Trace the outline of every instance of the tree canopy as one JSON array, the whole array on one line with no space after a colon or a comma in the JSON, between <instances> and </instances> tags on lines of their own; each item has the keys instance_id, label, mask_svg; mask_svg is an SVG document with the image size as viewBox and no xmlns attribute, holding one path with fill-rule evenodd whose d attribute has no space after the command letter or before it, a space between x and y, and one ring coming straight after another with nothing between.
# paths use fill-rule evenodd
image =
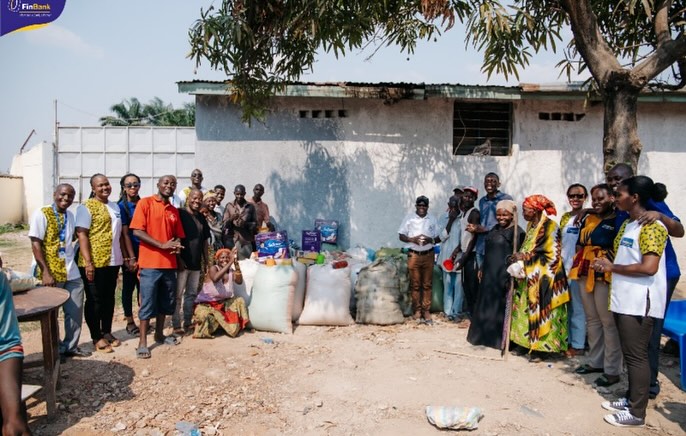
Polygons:
<instances>
[{"instance_id":1,"label":"tree canopy","mask_svg":"<svg viewBox=\"0 0 686 436\"><path fill-rule=\"evenodd\" d=\"M627 162L635 167L641 147L636 128L636 107L638 93L648 85L668 90L678 89L686 85L686 0L512 0L348 0L343 2L331 0L266 0L258 2L223 0L220 6L201 11L200 17L189 30L190 56L198 65L207 60L212 68L224 71L231 80L232 98L242 105L246 119L263 116L269 97L286 82L296 80L306 71L312 69L317 51L321 49L339 56L369 46L398 45L404 51L412 54L418 41L437 37L458 22L465 26L465 42L483 53L483 70L489 77L494 73L518 77L518 72L528 65L533 54L542 50L562 51L560 66L564 74L588 69L605 104L604 154L606 167L618 161ZM563 41L561 32L570 27L574 36L565 47L558 47Z\"/></svg>"},{"instance_id":2,"label":"tree canopy","mask_svg":"<svg viewBox=\"0 0 686 436\"><path fill-rule=\"evenodd\" d=\"M110 115L102 117L99 120L102 126L195 126L195 103L184 103L183 107L178 109L174 109L172 104L164 103L160 98L156 97L146 104L142 104L137 98L133 97L111 106L110 109L114 116Z\"/></svg>"}]
</instances>

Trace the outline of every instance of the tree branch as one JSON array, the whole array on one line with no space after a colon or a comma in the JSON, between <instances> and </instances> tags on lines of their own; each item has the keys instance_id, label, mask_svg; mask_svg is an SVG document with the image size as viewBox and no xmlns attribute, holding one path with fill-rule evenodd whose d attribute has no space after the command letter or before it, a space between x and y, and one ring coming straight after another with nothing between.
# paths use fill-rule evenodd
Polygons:
<instances>
[{"instance_id":1,"label":"tree branch","mask_svg":"<svg viewBox=\"0 0 686 436\"><path fill-rule=\"evenodd\" d=\"M560 4L569 17L577 48L587 65L593 77L602 89L613 71L621 70L622 68L618 60L600 31L597 18L592 10L589 0L560 0Z\"/></svg>"},{"instance_id":2,"label":"tree branch","mask_svg":"<svg viewBox=\"0 0 686 436\"><path fill-rule=\"evenodd\" d=\"M654 26L657 43L657 47L659 47L663 44L671 40L671 35L669 25L669 12L672 2L671 0L662 0L657 2L654 22Z\"/></svg>"},{"instance_id":3,"label":"tree branch","mask_svg":"<svg viewBox=\"0 0 686 436\"><path fill-rule=\"evenodd\" d=\"M676 62L686 57L686 35L682 33L675 39L663 43L656 49L654 53L649 56L642 62L633 69L633 74L637 77L644 77L649 82L663 71Z\"/></svg>"}]
</instances>

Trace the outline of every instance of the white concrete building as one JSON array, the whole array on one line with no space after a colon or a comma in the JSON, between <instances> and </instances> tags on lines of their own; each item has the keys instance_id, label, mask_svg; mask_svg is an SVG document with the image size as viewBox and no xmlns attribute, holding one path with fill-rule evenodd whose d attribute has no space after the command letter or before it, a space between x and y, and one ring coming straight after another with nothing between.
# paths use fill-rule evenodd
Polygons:
<instances>
[{"instance_id":1,"label":"white concrete building","mask_svg":"<svg viewBox=\"0 0 686 436\"><path fill-rule=\"evenodd\" d=\"M311 229L316 218L340 220L342 247L360 244L371 247L399 246L397 230L403 215L413 209L414 199L423 193L431 199L430 214L444 211L450 193L456 185L476 185L482 196L484 175L491 170L501 175L502 189L520 202L525 196L538 193L548 196L556 203L559 213L569 209L565 195L568 184L578 182L590 187L602 181L602 105L599 101L586 102L584 91L565 86L486 87L453 85L375 84L297 84L288 86L273 102L264 123L253 121L251 126L241 121L241 109L230 102L225 82L178 82L179 92L196 95L196 165L203 170L206 179L221 182L230 188L240 182L250 191L255 183L265 184L265 198L277 223L298 241L301 229ZM680 173L686 166L686 92L645 94L639 101L639 131L644 146L638 171L666 184L670 193L667 202L676 214L686 218L686 187ZM471 155L476 146L485 144L488 138L491 146L491 155ZM684 266L686 245L681 239L674 242Z\"/></svg>"}]
</instances>

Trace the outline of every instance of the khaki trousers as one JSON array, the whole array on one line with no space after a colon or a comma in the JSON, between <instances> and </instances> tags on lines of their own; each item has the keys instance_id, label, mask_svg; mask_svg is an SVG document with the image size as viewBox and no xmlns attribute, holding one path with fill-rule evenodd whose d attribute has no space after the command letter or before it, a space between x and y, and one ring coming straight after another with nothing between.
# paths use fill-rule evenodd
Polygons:
<instances>
[{"instance_id":1,"label":"khaki trousers","mask_svg":"<svg viewBox=\"0 0 686 436\"><path fill-rule=\"evenodd\" d=\"M586 318L586 326L590 350L588 365L597 368L604 368L605 373L612 376L621 375L623 368L623 357L618 330L615 321L613 313L609 311L609 288L607 283L597 279L593 292L587 293L580 282L580 292Z\"/></svg>"},{"instance_id":2,"label":"khaki trousers","mask_svg":"<svg viewBox=\"0 0 686 436\"><path fill-rule=\"evenodd\" d=\"M410 282L412 306L413 312L422 311L422 315L430 313L432 298L432 287L433 265L434 257L432 249L428 254L419 254L411 252L408 253L408 268L410 276Z\"/></svg>"}]
</instances>

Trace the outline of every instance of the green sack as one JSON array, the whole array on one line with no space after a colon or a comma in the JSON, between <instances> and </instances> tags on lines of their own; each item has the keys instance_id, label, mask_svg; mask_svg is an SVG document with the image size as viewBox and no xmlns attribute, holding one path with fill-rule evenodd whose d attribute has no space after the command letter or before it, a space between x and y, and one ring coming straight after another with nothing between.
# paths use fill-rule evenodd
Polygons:
<instances>
[{"instance_id":1,"label":"green sack","mask_svg":"<svg viewBox=\"0 0 686 436\"><path fill-rule=\"evenodd\" d=\"M432 298L431 311L432 313L443 312L444 306L443 298L444 294L443 280L443 276L442 269L438 265L434 265L433 271L432 284Z\"/></svg>"}]
</instances>

